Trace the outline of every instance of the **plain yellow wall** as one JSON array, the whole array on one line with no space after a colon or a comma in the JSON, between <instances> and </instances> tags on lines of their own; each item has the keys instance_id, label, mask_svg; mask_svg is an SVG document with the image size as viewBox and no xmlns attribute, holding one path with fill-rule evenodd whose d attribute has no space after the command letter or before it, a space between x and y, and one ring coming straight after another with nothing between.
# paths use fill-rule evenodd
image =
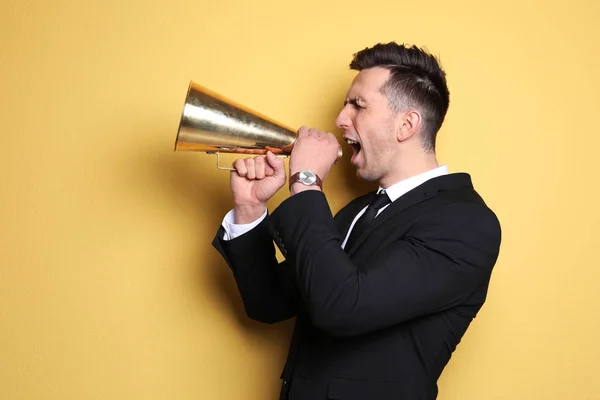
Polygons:
<instances>
[{"instance_id":1,"label":"plain yellow wall","mask_svg":"<svg viewBox=\"0 0 600 400\"><path fill-rule=\"evenodd\" d=\"M334 1L152 1L130 0L84 1L2 0L0 4L0 377L0 399L236 399L253 400L276 399L292 322L269 327L246 319L231 274L209 242L229 207L228 174L214 168L215 159L200 153L173 153L173 144L188 81L193 80L291 126L310 125L337 132L333 122L353 73L346 68L354 52L383 40L425 45L441 58L449 77L451 107L439 139L439 159L454 171L470 171L477 187L503 223L504 241L487 302L440 379L440 400L529 400L600 399L598 371L600 354L599 185L596 157L600 145L597 120L600 103L598 1L554 0L384 2ZM334 212L367 186L356 182L347 157L335 168L325 188ZM287 196L284 189L270 202L273 208Z\"/></svg>"}]
</instances>

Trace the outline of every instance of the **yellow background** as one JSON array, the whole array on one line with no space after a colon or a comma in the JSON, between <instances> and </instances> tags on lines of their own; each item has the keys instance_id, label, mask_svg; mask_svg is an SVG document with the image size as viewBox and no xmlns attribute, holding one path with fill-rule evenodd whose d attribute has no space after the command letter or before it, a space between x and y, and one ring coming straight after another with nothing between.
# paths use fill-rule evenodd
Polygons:
<instances>
[{"instance_id":1,"label":"yellow background","mask_svg":"<svg viewBox=\"0 0 600 400\"><path fill-rule=\"evenodd\" d=\"M596 159L600 143L597 120L600 103L598 1L508 1L496 2L436 0L420 2L301 1L148 1L2 0L0 7L0 399L236 399L253 400L276 399L292 323L265 326L246 319L231 274L209 242L230 205L227 173L215 169L215 158L199 153L174 153L172 149L183 100L190 79L291 126L310 125L339 134L333 123L353 74L346 68L354 52L383 40L422 44L441 57L449 79L451 107L439 139L439 159L453 171L471 172L475 185L502 221L504 240L487 302L440 379L440 400L529 400L600 399L598 368L600 355L599 184ZM366 187L356 182L346 154L325 185L334 212ZM287 196L284 189L271 202L272 209Z\"/></svg>"}]
</instances>

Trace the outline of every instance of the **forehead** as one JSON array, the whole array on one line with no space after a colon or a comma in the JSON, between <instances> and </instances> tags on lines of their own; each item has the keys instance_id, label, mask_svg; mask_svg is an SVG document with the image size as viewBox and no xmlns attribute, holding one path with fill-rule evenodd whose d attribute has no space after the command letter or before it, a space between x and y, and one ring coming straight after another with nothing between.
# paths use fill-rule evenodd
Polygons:
<instances>
[{"instance_id":1,"label":"forehead","mask_svg":"<svg viewBox=\"0 0 600 400\"><path fill-rule=\"evenodd\" d=\"M380 89L387 81L390 75L390 71L384 68L376 67L372 68L361 70L354 79L348 92L348 96L349 98L357 96L367 99L375 97L383 96Z\"/></svg>"}]
</instances>

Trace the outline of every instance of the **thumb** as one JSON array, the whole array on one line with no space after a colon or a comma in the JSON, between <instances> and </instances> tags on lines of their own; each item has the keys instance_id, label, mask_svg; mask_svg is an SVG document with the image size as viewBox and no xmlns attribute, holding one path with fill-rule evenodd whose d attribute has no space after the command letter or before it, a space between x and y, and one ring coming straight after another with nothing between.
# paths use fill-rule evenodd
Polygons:
<instances>
[{"instance_id":1,"label":"thumb","mask_svg":"<svg viewBox=\"0 0 600 400\"><path fill-rule=\"evenodd\" d=\"M284 180L286 179L285 166L283 160L273 154L272 152L268 151L266 155L266 159L268 164L272 167L274 171L273 176Z\"/></svg>"}]
</instances>

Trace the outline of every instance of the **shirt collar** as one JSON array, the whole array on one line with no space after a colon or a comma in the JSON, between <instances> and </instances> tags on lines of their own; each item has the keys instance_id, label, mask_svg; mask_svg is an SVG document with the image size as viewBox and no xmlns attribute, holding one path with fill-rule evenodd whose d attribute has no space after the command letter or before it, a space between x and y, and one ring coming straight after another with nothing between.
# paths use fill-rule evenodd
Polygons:
<instances>
[{"instance_id":1,"label":"shirt collar","mask_svg":"<svg viewBox=\"0 0 600 400\"><path fill-rule=\"evenodd\" d=\"M448 168L445 164L436 168L398 182L392 185L385 190L392 202L413 189L433 178L449 174ZM380 187L378 193L382 188Z\"/></svg>"}]
</instances>

